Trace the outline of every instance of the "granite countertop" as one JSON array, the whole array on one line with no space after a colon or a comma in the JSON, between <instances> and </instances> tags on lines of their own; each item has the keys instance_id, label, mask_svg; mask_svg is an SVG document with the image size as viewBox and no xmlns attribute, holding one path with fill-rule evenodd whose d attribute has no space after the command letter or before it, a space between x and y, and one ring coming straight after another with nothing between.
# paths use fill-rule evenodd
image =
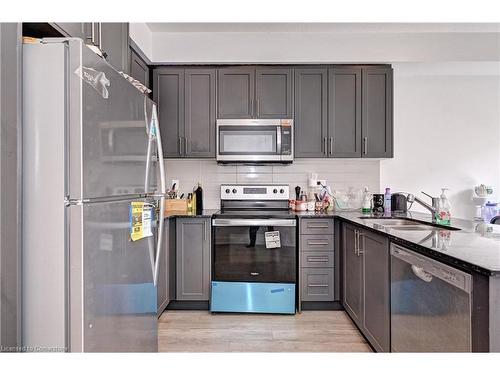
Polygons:
<instances>
[{"instance_id":1,"label":"granite countertop","mask_svg":"<svg viewBox=\"0 0 500 375\"><path fill-rule=\"evenodd\" d=\"M218 209L203 209L200 215L193 212L179 211L169 211L165 212L165 219L177 218L177 217L181 218L190 217L196 218L200 218L213 217L211 216L221 211Z\"/></svg>"},{"instance_id":2,"label":"granite countertop","mask_svg":"<svg viewBox=\"0 0 500 375\"><path fill-rule=\"evenodd\" d=\"M495 225L467 220L452 218L450 226L461 230L454 230L444 227L437 227L432 230L407 230L387 228L379 225L369 218L377 218L371 214L364 215L358 211L337 211L332 213L333 216L371 229L385 234L395 241L402 240L402 244L414 245L436 259L441 259L446 262L488 275L500 275L500 225ZM394 214L390 217L410 218L432 224L431 215L413 212L409 212L405 214Z\"/></svg>"},{"instance_id":3,"label":"granite countertop","mask_svg":"<svg viewBox=\"0 0 500 375\"><path fill-rule=\"evenodd\" d=\"M398 242L411 248L414 247L431 257L462 268L487 275L500 275L500 225L493 225L485 223L453 218L450 226L461 230L452 230L443 226L427 230L409 230L389 228L379 224L369 219L381 218L372 214L362 214L359 210L352 211L302 212L293 212L299 218L326 217L339 219L363 226L371 230L385 234L393 241ZM166 213L165 219L180 217L210 217L220 211L219 209L204 209L200 215L192 213L171 211ZM412 218L432 225L431 215L417 212L410 212L403 214L391 214L391 218Z\"/></svg>"}]
</instances>

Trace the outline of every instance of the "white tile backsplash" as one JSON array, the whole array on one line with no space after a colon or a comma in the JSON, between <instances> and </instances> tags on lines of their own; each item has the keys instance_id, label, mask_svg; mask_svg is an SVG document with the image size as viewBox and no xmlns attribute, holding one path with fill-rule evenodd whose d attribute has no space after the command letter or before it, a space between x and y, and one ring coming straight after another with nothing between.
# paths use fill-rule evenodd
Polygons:
<instances>
[{"instance_id":1,"label":"white tile backsplash","mask_svg":"<svg viewBox=\"0 0 500 375\"><path fill-rule=\"evenodd\" d=\"M307 183L310 173L317 173L319 179L324 179L335 190L360 189L367 185L371 192L378 192L380 184L380 160L330 159L299 159L290 165L264 165L260 166L234 165L218 165L215 160L197 159L166 159L165 164L165 170L168 185L174 179L179 180L180 192L189 193L199 181L204 189L204 208L211 209L220 207L220 184L247 183L276 183L289 184L292 192L294 187L298 185L307 190Z\"/></svg>"}]
</instances>

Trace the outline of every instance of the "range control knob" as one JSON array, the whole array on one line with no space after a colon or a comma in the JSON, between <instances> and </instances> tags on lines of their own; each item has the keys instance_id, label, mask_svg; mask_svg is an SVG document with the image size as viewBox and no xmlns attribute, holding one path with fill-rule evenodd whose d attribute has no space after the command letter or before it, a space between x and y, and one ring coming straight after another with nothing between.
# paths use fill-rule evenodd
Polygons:
<instances>
[{"instance_id":1,"label":"range control knob","mask_svg":"<svg viewBox=\"0 0 500 375\"><path fill-rule=\"evenodd\" d=\"M232 191L233 194L236 194L237 192L236 188L235 190L234 188Z\"/></svg>"},{"instance_id":2,"label":"range control knob","mask_svg":"<svg viewBox=\"0 0 500 375\"><path fill-rule=\"evenodd\" d=\"M283 194L284 194L284 189L280 189L280 193Z\"/></svg>"},{"instance_id":3,"label":"range control knob","mask_svg":"<svg viewBox=\"0 0 500 375\"><path fill-rule=\"evenodd\" d=\"M273 192L275 194L279 191L276 189L274 189Z\"/></svg>"},{"instance_id":4,"label":"range control knob","mask_svg":"<svg viewBox=\"0 0 500 375\"><path fill-rule=\"evenodd\" d=\"M228 194L230 193L230 189L225 189L225 193Z\"/></svg>"}]
</instances>

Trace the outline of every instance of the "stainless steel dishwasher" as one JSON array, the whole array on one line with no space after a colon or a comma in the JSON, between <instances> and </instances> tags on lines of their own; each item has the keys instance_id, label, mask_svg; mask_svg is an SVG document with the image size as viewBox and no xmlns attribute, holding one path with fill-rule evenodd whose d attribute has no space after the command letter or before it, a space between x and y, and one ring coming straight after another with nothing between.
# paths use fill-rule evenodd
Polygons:
<instances>
[{"instance_id":1,"label":"stainless steel dishwasher","mask_svg":"<svg viewBox=\"0 0 500 375\"><path fill-rule=\"evenodd\" d=\"M396 352L471 352L471 304L472 276L468 274L395 244L391 244L391 351Z\"/></svg>"}]
</instances>

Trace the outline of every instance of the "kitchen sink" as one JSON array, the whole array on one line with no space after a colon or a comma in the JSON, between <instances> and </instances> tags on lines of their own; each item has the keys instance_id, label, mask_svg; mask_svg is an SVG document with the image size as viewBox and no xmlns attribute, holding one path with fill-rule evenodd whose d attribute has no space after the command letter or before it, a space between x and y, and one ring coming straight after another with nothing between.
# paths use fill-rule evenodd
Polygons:
<instances>
[{"instance_id":1,"label":"kitchen sink","mask_svg":"<svg viewBox=\"0 0 500 375\"><path fill-rule=\"evenodd\" d=\"M378 217L361 217L359 219L368 220L381 227L397 230L414 231L424 231L440 229L447 230L453 230L457 231L461 229L458 228L424 222L414 219L404 218Z\"/></svg>"}]
</instances>

